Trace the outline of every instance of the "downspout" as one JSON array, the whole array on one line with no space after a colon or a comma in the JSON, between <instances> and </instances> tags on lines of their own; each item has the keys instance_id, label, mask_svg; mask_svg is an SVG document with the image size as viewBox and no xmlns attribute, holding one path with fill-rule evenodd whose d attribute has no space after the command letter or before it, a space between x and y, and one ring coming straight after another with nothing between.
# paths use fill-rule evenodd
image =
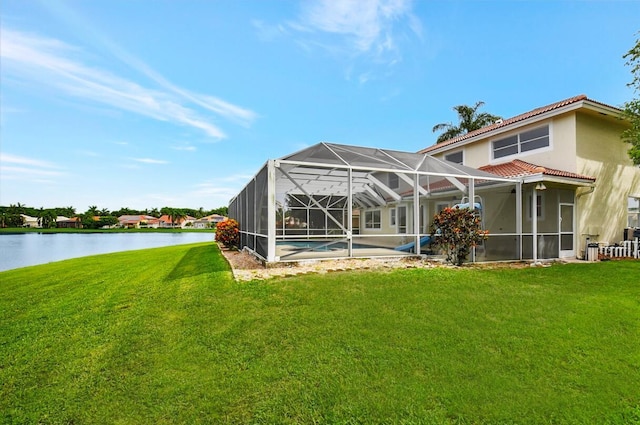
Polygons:
<instances>
[{"instance_id":1,"label":"downspout","mask_svg":"<svg viewBox=\"0 0 640 425\"><path fill-rule=\"evenodd\" d=\"M578 193L575 197L575 202L576 208L578 204L578 200L582 197L593 193L595 189L595 184L594 184L589 187L589 190L581 193ZM586 259L587 246L587 242L585 242L585 255L583 259ZM576 223L577 230L581 228L580 223ZM578 219L580 215L576 213L576 221L578 221ZM586 235L588 239L591 235Z\"/></svg>"},{"instance_id":2,"label":"downspout","mask_svg":"<svg viewBox=\"0 0 640 425\"><path fill-rule=\"evenodd\" d=\"M584 192L576 195L576 201L581 197L585 195L593 193L595 189L595 184L590 186L589 187L589 191Z\"/></svg>"}]
</instances>

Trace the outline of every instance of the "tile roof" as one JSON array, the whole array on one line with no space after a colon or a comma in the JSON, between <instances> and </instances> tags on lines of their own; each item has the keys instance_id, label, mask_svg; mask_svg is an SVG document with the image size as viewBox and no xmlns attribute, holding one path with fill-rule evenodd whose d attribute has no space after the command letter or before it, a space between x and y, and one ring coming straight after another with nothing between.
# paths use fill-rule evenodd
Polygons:
<instances>
[{"instance_id":1,"label":"tile roof","mask_svg":"<svg viewBox=\"0 0 640 425\"><path fill-rule=\"evenodd\" d=\"M589 99L586 95L582 94L552 104L537 108L525 113L506 119L497 121L496 123L489 125L468 133L428 147L419 151L419 153L427 153L433 150L459 142L497 129L502 128L521 121L576 103L580 102L585 100L598 105L610 108L616 108L607 104Z\"/></svg>"},{"instance_id":2,"label":"tile roof","mask_svg":"<svg viewBox=\"0 0 640 425\"><path fill-rule=\"evenodd\" d=\"M479 168L479 169L502 177L513 178L529 176L539 174L550 176L570 178L575 179L586 180L594 182L596 178L542 166L516 159L510 162L494 165L487 165Z\"/></svg>"},{"instance_id":3,"label":"tile roof","mask_svg":"<svg viewBox=\"0 0 640 425\"><path fill-rule=\"evenodd\" d=\"M175 222L177 224L183 223L185 221L192 221L196 220L194 217L187 215L179 219L176 219ZM167 223L171 223L172 219L170 215L165 214L160 217L159 220Z\"/></svg>"},{"instance_id":4,"label":"tile roof","mask_svg":"<svg viewBox=\"0 0 640 425\"><path fill-rule=\"evenodd\" d=\"M129 222L129 223L133 222L146 221L150 222L158 219L154 218L156 217L145 215L122 215L117 218L121 222Z\"/></svg>"}]
</instances>

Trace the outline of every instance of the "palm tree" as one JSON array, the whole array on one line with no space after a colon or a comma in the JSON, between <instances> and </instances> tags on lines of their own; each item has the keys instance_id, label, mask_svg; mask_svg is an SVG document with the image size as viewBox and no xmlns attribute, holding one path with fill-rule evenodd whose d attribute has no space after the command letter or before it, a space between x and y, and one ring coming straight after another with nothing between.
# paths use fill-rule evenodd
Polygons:
<instances>
[{"instance_id":1,"label":"palm tree","mask_svg":"<svg viewBox=\"0 0 640 425\"><path fill-rule=\"evenodd\" d=\"M44 212L44 208L42 206L38 211L37 222L37 226L41 228L43 227L43 223L45 218Z\"/></svg>"},{"instance_id":2,"label":"palm tree","mask_svg":"<svg viewBox=\"0 0 640 425\"><path fill-rule=\"evenodd\" d=\"M41 208L38 212L38 223L41 228L48 228L55 227L56 223L57 216L54 210Z\"/></svg>"},{"instance_id":3,"label":"palm tree","mask_svg":"<svg viewBox=\"0 0 640 425\"><path fill-rule=\"evenodd\" d=\"M444 131L437 139L436 143L440 143L456 137L481 128L491 124L502 118L485 112L477 113L478 109L484 105L484 101L478 101L474 106L460 105L453 107L454 111L458 114L459 124L455 125L448 123L441 123L434 126L432 130L434 132Z\"/></svg>"},{"instance_id":4,"label":"palm tree","mask_svg":"<svg viewBox=\"0 0 640 425\"><path fill-rule=\"evenodd\" d=\"M180 224L178 223L187 216L185 212L183 210L179 209L172 209L170 216L172 224L172 227L175 227L176 224Z\"/></svg>"},{"instance_id":5,"label":"palm tree","mask_svg":"<svg viewBox=\"0 0 640 425\"><path fill-rule=\"evenodd\" d=\"M97 206L95 205L91 205L88 209L85 214L88 215L93 216L91 217L99 215L99 211Z\"/></svg>"}]
</instances>

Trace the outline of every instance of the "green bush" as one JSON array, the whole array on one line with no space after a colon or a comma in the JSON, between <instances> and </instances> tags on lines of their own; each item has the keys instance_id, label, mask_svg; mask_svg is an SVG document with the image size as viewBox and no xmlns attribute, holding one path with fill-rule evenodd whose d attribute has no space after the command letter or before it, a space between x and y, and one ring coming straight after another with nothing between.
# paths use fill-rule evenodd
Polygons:
<instances>
[{"instance_id":1,"label":"green bush","mask_svg":"<svg viewBox=\"0 0 640 425\"><path fill-rule=\"evenodd\" d=\"M441 213L434 215L434 220L431 226L431 231L434 240L434 244L444 250L447 256L446 260L452 264L461 265L466 259L472 248L488 238L488 231L482 230L479 215L474 211L468 208L456 208L445 208Z\"/></svg>"},{"instance_id":2,"label":"green bush","mask_svg":"<svg viewBox=\"0 0 640 425\"><path fill-rule=\"evenodd\" d=\"M237 248L239 245L239 225L237 221L233 219L228 219L217 224L216 233L216 240L222 243L226 246L230 248Z\"/></svg>"}]
</instances>

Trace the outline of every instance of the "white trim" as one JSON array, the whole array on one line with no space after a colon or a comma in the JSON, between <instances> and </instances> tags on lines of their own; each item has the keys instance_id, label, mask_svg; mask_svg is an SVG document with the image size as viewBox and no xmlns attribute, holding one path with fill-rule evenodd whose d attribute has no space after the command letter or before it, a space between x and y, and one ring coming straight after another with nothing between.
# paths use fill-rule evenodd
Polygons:
<instances>
[{"instance_id":1,"label":"white trim","mask_svg":"<svg viewBox=\"0 0 640 425\"><path fill-rule=\"evenodd\" d=\"M576 209L574 203L567 203L559 202L558 207L558 248L559 252L558 254L559 258L570 258L576 256L576 245L577 241L576 234ZM571 211L572 229L570 232L562 230L562 207L571 207ZM572 250L562 250L562 239L563 235L569 235L569 233L572 237Z\"/></svg>"}]
</instances>

